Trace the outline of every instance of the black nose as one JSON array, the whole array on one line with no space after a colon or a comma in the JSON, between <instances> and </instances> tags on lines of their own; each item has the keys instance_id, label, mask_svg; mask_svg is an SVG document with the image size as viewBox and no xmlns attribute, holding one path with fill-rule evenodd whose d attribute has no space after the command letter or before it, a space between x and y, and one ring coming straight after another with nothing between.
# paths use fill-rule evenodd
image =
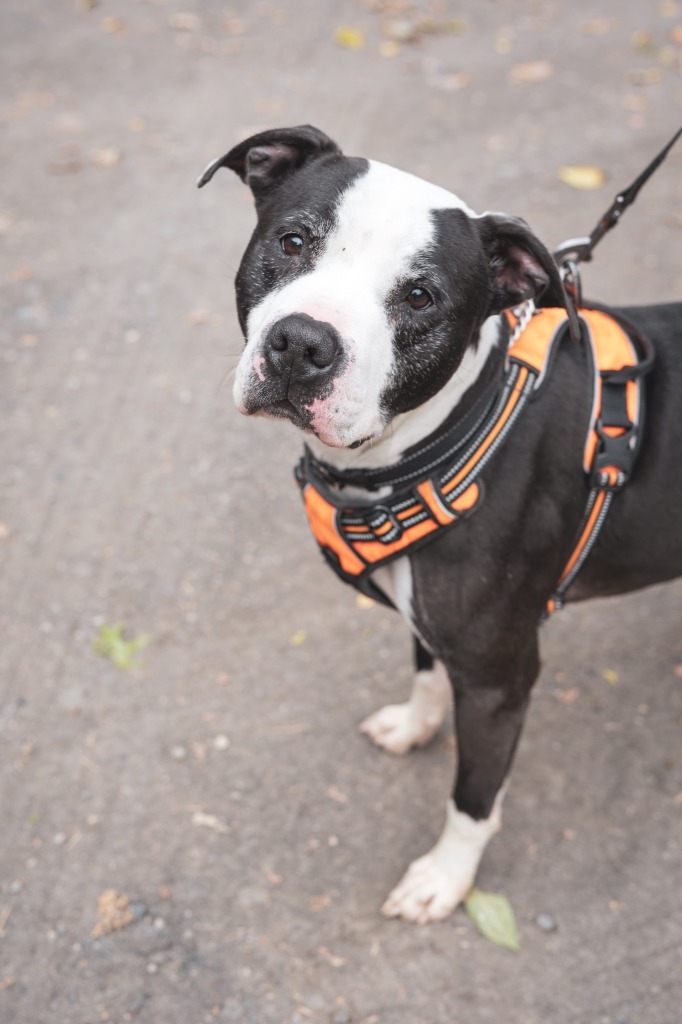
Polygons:
<instances>
[{"instance_id":1,"label":"black nose","mask_svg":"<svg viewBox=\"0 0 682 1024\"><path fill-rule=\"evenodd\" d=\"M311 382L329 374L335 366L342 349L340 335L331 324L316 320L306 314L292 314L272 325L264 340L264 352L267 362L278 375L282 375L287 371L290 375L290 379L303 383Z\"/></svg>"}]
</instances>

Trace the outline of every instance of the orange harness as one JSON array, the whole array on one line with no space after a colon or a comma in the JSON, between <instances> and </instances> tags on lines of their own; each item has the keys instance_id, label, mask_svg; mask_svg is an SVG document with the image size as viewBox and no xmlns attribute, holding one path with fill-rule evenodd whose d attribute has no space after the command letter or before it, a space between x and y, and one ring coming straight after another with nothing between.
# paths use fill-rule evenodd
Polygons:
<instances>
[{"instance_id":1,"label":"orange harness","mask_svg":"<svg viewBox=\"0 0 682 1024\"><path fill-rule=\"evenodd\" d=\"M473 512L483 496L478 477L505 440L522 411L549 371L552 354L568 322L564 309L553 308L537 311L510 347L502 385L491 405L450 452L429 463L428 450L437 444L432 441L418 454L422 455L420 477L382 501L344 499L328 483L347 484L344 475L314 459L308 448L296 470L310 527L327 561L343 580L376 597L378 592L369 579L371 573ZM611 314L591 309L579 311L584 333L592 357L594 394L590 426L584 449L583 465L592 485L577 543L546 610L548 614L562 606L565 594L594 545L615 494L628 480L641 434L643 418L643 396L642 377L652 364L647 342L639 336L647 357L640 360L632 340ZM401 474L401 462L392 468L394 482L415 474ZM517 325L515 316L507 312L511 329Z\"/></svg>"}]
</instances>

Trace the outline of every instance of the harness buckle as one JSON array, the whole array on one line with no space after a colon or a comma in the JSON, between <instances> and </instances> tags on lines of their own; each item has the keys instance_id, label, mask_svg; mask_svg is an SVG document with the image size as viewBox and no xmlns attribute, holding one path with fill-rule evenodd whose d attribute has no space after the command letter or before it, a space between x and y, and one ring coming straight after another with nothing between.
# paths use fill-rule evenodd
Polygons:
<instances>
[{"instance_id":1,"label":"harness buckle","mask_svg":"<svg viewBox=\"0 0 682 1024\"><path fill-rule=\"evenodd\" d=\"M630 477L634 463L636 450L636 429L634 424L630 424L630 428L615 436L605 432L601 419L595 426L595 430L600 440L600 448L595 456L592 469L592 485L602 490L618 490L623 487Z\"/></svg>"}]
</instances>

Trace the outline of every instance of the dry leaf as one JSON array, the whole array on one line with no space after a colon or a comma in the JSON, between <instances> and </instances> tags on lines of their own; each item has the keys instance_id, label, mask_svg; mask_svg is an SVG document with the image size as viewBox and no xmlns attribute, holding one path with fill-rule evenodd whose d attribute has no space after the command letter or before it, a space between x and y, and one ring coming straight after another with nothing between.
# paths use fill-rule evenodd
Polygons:
<instances>
[{"instance_id":1,"label":"dry leaf","mask_svg":"<svg viewBox=\"0 0 682 1024\"><path fill-rule=\"evenodd\" d=\"M637 51L651 51L653 43L653 38L651 32L641 29L634 31L631 37L631 47Z\"/></svg>"},{"instance_id":2,"label":"dry leaf","mask_svg":"<svg viewBox=\"0 0 682 1024\"><path fill-rule=\"evenodd\" d=\"M192 824L198 827L203 827L211 829L224 835L229 832L229 828L214 815L199 811L192 814Z\"/></svg>"},{"instance_id":3,"label":"dry leaf","mask_svg":"<svg viewBox=\"0 0 682 1024\"><path fill-rule=\"evenodd\" d=\"M346 958L332 953L324 946L318 950L320 957L332 966L339 967L346 965Z\"/></svg>"},{"instance_id":4,"label":"dry leaf","mask_svg":"<svg viewBox=\"0 0 682 1024\"><path fill-rule=\"evenodd\" d=\"M379 55L385 58L391 58L399 55L401 51L401 46L396 40L383 40L379 46Z\"/></svg>"},{"instance_id":5,"label":"dry leaf","mask_svg":"<svg viewBox=\"0 0 682 1024\"><path fill-rule=\"evenodd\" d=\"M90 153L90 160L93 165L104 168L108 168L114 166L120 162L121 158L121 152L115 147L109 146L107 147L101 147L94 150Z\"/></svg>"},{"instance_id":6,"label":"dry leaf","mask_svg":"<svg viewBox=\"0 0 682 1024\"><path fill-rule=\"evenodd\" d=\"M101 23L101 30L108 34L116 34L125 31L125 23L120 17L114 16L106 16Z\"/></svg>"},{"instance_id":7,"label":"dry leaf","mask_svg":"<svg viewBox=\"0 0 682 1024\"><path fill-rule=\"evenodd\" d=\"M179 12L170 16L169 21L169 26L172 30L177 31L192 32L198 30L200 23L200 18L195 12Z\"/></svg>"},{"instance_id":8,"label":"dry leaf","mask_svg":"<svg viewBox=\"0 0 682 1024\"><path fill-rule=\"evenodd\" d=\"M291 637L290 642L291 646L301 646L305 641L307 635L305 629L300 629Z\"/></svg>"},{"instance_id":9,"label":"dry leaf","mask_svg":"<svg viewBox=\"0 0 682 1024\"><path fill-rule=\"evenodd\" d=\"M605 176L603 171L598 167L591 165L567 165L560 168L558 174L559 178L566 184L574 188L585 190L596 189L602 186L605 181Z\"/></svg>"},{"instance_id":10,"label":"dry leaf","mask_svg":"<svg viewBox=\"0 0 682 1024\"><path fill-rule=\"evenodd\" d=\"M604 669L602 672L602 676L606 682L610 685L617 685L619 678L618 674L615 670L609 669Z\"/></svg>"},{"instance_id":11,"label":"dry leaf","mask_svg":"<svg viewBox=\"0 0 682 1024\"><path fill-rule=\"evenodd\" d=\"M98 922L93 929L91 935L95 939L130 925L135 919L135 915L129 904L129 898L123 894L119 895L115 890L109 889L102 892L97 902L97 912Z\"/></svg>"},{"instance_id":12,"label":"dry leaf","mask_svg":"<svg viewBox=\"0 0 682 1024\"><path fill-rule=\"evenodd\" d=\"M341 26L334 31L334 40L340 46L344 48L356 51L363 48L365 41L364 34L361 30L346 26Z\"/></svg>"},{"instance_id":13,"label":"dry leaf","mask_svg":"<svg viewBox=\"0 0 682 1024\"><path fill-rule=\"evenodd\" d=\"M509 80L514 84L533 84L545 81L553 75L554 71L554 67L550 61L546 60L539 60L535 61L522 62L514 65L511 69L508 76Z\"/></svg>"},{"instance_id":14,"label":"dry leaf","mask_svg":"<svg viewBox=\"0 0 682 1024\"><path fill-rule=\"evenodd\" d=\"M333 785L328 788L327 793L330 798L341 805L345 805L348 801L347 795L336 786Z\"/></svg>"},{"instance_id":15,"label":"dry leaf","mask_svg":"<svg viewBox=\"0 0 682 1024\"><path fill-rule=\"evenodd\" d=\"M582 34L593 36L604 34L610 30L613 24L608 19L600 18L593 18L583 23L581 27Z\"/></svg>"},{"instance_id":16,"label":"dry leaf","mask_svg":"<svg viewBox=\"0 0 682 1024\"><path fill-rule=\"evenodd\" d=\"M660 68L656 67L642 69L636 69L628 73L628 79L633 85L641 86L657 84L661 81L663 73Z\"/></svg>"},{"instance_id":17,"label":"dry leaf","mask_svg":"<svg viewBox=\"0 0 682 1024\"><path fill-rule=\"evenodd\" d=\"M568 706L574 703L580 695L580 689L576 687L573 687L555 691L554 697L561 703Z\"/></svg>"}]
</instances>

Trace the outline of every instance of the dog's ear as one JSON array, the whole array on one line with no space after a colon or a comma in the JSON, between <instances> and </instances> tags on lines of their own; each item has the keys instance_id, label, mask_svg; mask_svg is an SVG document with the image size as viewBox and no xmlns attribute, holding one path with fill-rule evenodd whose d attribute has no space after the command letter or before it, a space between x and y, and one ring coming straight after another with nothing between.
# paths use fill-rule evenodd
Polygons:
<instances>
[{"instance_id":1,"label":"dog's ear","mask_svg":"<svg viewBox=\"0 0 682 1024\"><path fill-rule=\"evenodd\" d=\"M326 135L312 126L306 125L292 128L275 129L259 133L243 141L222 157L210 163L197 182L199 188L211 180L216 171L223 166L232 169L250 187L257 205L286 178L305 164L325 154L340 154L340 148Z\"/></svg>"},{"instance_id":2,"label":"dog's ear","mask_svg":"<svg viewBox=\"0 0 682 1024\"><path fill-rule=\"evenodd\" d=\"M522 219L502 214L488 213L474 219L479 231L489 268L490 314L497 313L530 298L545 306L558 306L566 308L566 298L557 266L551 254Z\"/></svg>"}]
</instances>

